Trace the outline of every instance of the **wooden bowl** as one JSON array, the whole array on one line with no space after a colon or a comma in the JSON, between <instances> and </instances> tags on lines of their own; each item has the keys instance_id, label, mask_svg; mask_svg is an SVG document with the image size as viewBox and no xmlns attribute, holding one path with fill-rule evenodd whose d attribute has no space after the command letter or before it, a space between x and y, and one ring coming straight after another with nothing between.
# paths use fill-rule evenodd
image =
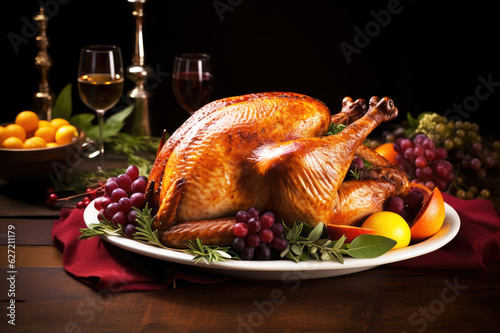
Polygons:
<instances>
[{"instance_id":1,"label":"wooden bowl","mask_svg":"<svg viewBox=\"0 0 500 333\"><path fill-rule=\"evenodd\" d=\"M71 143L64 145L53 147L30 149L12 149L0 148L0 178L7 182L16 181L45 181L49 179L51 174L57 177L61 176L65 172L70 171L78 162L82 158L79 154L82 146L85 140L85 135L84 131L79 131L79 137Z\"/></svg>"}]
</instances>

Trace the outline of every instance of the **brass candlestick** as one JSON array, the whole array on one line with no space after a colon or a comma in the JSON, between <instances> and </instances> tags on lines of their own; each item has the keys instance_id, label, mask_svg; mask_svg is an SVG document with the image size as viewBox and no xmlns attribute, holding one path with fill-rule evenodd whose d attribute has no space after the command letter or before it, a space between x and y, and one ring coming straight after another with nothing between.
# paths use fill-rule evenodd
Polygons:
<instances>
[{"instance_id":1,"label":"brass candlestick","mask_svg":"<svg viewBox=\"0 0 500 333\"><path fill-rule=\"evenodd\" d=\"M36 45L39 50L35 58L34 62L40 73L40 82L38 88L39 89L34 95L34 108L36 113L38 113L40 119L51 121L52 115L52 109L55 99L55 95L51 90L48 81L49 70L52 66L52 60L47 51L49 44L48 38L46 32L49 18L45 13L44 8L40 6L40 11L32 19L38 24L38 34L36 37Z\"/></svg>"},{"instance_id":2,"label":"brass candlestick","mask_svg":"<svg viewBox=\"0 0 500 333\"><path fill-rule=\"evenodd\" d=\"M132 65L127 68L127 77L135 83L135 87L127 94L135 103L135 107L133 112L129 118L129 129L132 134L139 135L151 135L149 119L149 98L152 94L143 87L150 76L151 78L152 70L150 67L145 65L145 55L143 41L143 32L144 16L143 5L148 0L127 0L133 4L133 14L136 19L136 24L135 41L134 54L132 58Z\"/></svg>"}]
</instances>

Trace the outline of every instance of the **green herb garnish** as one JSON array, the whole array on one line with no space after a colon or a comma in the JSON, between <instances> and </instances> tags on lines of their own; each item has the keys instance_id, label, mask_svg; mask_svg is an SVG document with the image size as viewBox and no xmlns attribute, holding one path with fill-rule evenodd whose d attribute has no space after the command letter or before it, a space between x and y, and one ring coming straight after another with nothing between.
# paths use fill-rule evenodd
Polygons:
<instances>
[{"instance_id":1,"label":"green herb garnish","mask_svg":"<svg viewBox=\"0 0 500 333\"><path fill-rule=\"evenodd\" d=\"M186 244L189 248L183 251L190 254L194 256L193 260L197 263L202 260L203 260L208 264L213 261L216 262L220 261L224 261L227 259L235 259L239 258L231 251L230 252L230 247L208 246L202 244L202 240L198 237L195 241L190 240Z\"/></svg>"},{"instance_id":2,"label":"green herb garnish","mask_svg":"<svg viewBox=\"0 0 500 333\"><path fill-rule=\"evenodd\" d=\"M311 229L308 225L302 222L296 222L290 229L285 225L284 236L287 240L288 244L284 251L281 253L281 257L287 258L296 262L304 261L309 259L324 260L332 260L343 264L344 260L343 255L347 255L356 258L372 258L377 257L393 248L397 242L389 238L381 236L368 234L361 235L357 237L350 243L345 243L345 235L335 242L326 238L325 239L326 227L323 223L318 223L315 228Z\"/></svg>"}]
</instances>

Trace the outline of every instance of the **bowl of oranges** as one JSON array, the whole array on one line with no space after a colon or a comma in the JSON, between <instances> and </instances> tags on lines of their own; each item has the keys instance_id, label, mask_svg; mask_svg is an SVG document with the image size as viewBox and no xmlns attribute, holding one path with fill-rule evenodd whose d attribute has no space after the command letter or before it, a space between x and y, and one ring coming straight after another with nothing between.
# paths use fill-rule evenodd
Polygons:
<instances>
[{"instance_id":1,"label":"bowl of oranges","mask_svg":"<svg viewBox=\"0 0 500 333\"><path fill-rule=\"evenodd\" d=\"M50 174L67 168L68 164L74 162L74 156L78 155L85 138L85 133L79 130L63 118L55 118L50 121L40 119L34 111L22 111L16 117L14 123L0 124L0 167L0 178L6 181L24 180L29 181L47 180ZM70 155L73 160L67 161Z\"/></svg>"}]
</instances>

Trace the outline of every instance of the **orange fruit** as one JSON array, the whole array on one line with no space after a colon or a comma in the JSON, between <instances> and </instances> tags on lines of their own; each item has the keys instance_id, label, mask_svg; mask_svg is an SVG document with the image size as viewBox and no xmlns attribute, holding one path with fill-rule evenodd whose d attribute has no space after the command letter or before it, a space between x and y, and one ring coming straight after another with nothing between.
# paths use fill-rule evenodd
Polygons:
<instances>
[{"instance_id":1,"label":"orange fruit","mask_svg":"<svg viewBox=\"0 0 500 333\"><path fill-rule=\"evenodd\" d=\"M55 142L47 142L46 147L50 147L50 148L59 146L59 144Z\"/></svg>"},{"instance_id":2,"label":"orange fruit","mask_svg":"<svg viewBox=\"0 0 500 333\"><path fill-rule=\"evenodd\" d=\"M5 127L1 126L0 127L0 144L6 139L10 136L9 133L9 132Z\"/></svg>"},{"instance_id":3,"label":"orange fruit","mask_svg":"<svg viewBox=\"0 0 500 333\"><path fill-rule=\"evenodd\" d=\"M437 233L442 227L445 217L445 209L444 200L439 189L436 187L430 194L424 201L421 209L418 213L413 221L410 225L411 235L411 241L418 242L426 239Z\"/></svg>"},{"instance_id":4,"label":"orange fruit","mask_svg":"<svg viewBox=\"0 0 500 333\"><path fill-rule=\"evenodd\" d=\"M395 145L392 143L385 143L376 148L375 151L376 152L381 155L391 163L393 164L397 164L396 158L397 154L393 147Z\"/></svg>"},{"instance_id":5,"label":"orange fruit","mask_svg":"<svg viewBox=\"0 0 500 333\"><path fill-rule=\"evenodd\" d=\"M55 140L55 135L56 131L53 127L49 126L45 126L47 127L41 127L36 130L34 134L35 137L39 137L43 139L47 142L51 142Z\"/></svg>"},{"instance_id":6,"label":"orange fruit","mask_svg":"<svg viewBox=\"0 0 500 333\"><path fill-rule=\"evenodd\" d=\"M398 214L390 211L380 211L371 215L365 220L361 226L361 228L375 229L374 234L384 236L393 239L398 243L392 248L395 249L403 248L409 245L411 238L411 232L407 222Z\"/></svg>"},{"instance_id":7,"label":"orange fruit","mask_svg":"<svg viewBox=\"0 0 500 333\"><path fill-rule=\"evenodd\" d=\"M340 239L344 234L346 238L345 242L350 243L358 236L364 234L375 234L375 230L371 229L354 226L329 224L327 226L328 238L335 241Z\"/></svg>"},{"instance_id":8,"label":"orange fruit","mask_svg":"<svg viewBox=\"0 0 500 333\"><path fill-rule=\"evenodd\" d=\"M76 128L74 126L70 125L64 125L57 129L57 130L55 134L55 142L56 142L61 145L67 144L72 142L73 138L79 137L78 136L78 132Z\"/></svg>"},{"instance_id":9,"label":"orange fruit","mask_svg":"<svg viewBox=\"0 0 500 333\"><path fill-rule=\"evenodd\" d=\"M17 149L22 149L23 147L23 141L17 137L10 137L3 141L3 142L1 146L4 148Z\"/></svg>"},{"instance_id":10,"label":"orange fruit","mask_svg":"<svg viewBox=\"0 0 500 333\"><path fill-rule=\"evenodd\" d=\"M15 124L17 124L23 127L26 132L31 132L35 130L38 126L39 118L37 114L35 112L31 111L22 111L16 116L15 120Z\"/></svg>"},{"instance_id":11,"label":"orange fruit","mask_svg":"<svg viewBox=\"0 0 500 333\"><path fill-rule=\"evenodd\" d=\"M36 148L42 148L46 147L46 142L42 138L36 137L27 138L23 145L23 148L29 149Z\"/></svg>"},{"instance_id":12,"label":"orange fruit","mask_svg":"<svg viewBox=\"0 0 500 333\"><path fill-rule=\"evenodd\" d=\"M45 120L39 120L38 124L38 128L44 127L51 126L49 121Z\"/></svg>"},{"instance_id":13,"label":"orange fruit","mask_svg":"<svg viewBox=\"0 0 500 333\"><path fill-rule=\"evenodd\" d=\"M56 131L61 127L65 125L70 125L69 121L65 120L67 119L59 118L55 118L50 121L50 125L56 129Z\"/></svg>"},{"instance_id":14,"label":"orange fruit","mask_svg":"<svg viewBox=\"0 0 500 333\"><path fill-rule=\"evenodd\" d=\"M21 125L17 124L10 124L5 127L7 130L9 134L9 137L16 137L23 141L26 139L26 132L24 128Z\"/></svg>"}]
</instances>

